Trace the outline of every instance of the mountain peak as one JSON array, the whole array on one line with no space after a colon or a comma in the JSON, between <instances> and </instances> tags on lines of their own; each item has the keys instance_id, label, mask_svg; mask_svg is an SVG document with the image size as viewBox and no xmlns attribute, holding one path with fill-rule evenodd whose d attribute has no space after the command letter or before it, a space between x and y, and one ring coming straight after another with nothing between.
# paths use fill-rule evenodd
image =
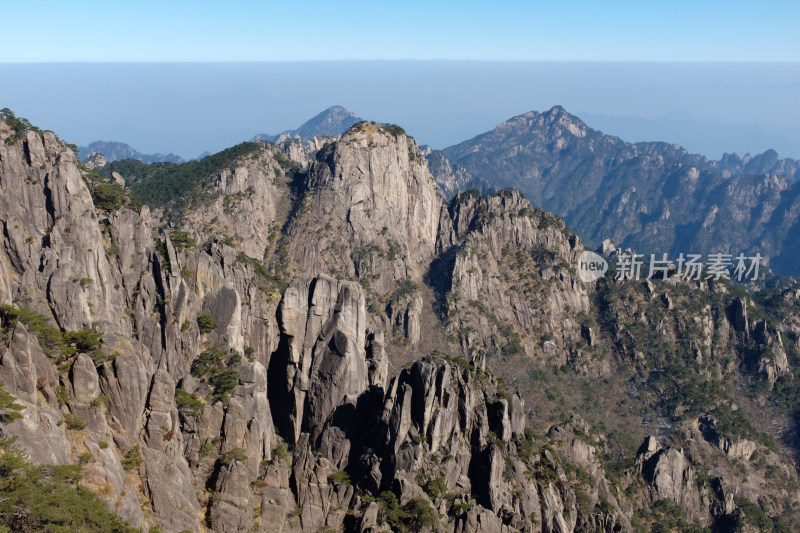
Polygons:
<instances>
[{"instance_id":1,"label":"mountain peak","mask_svg":"<svg viewBox=\"0 0 800 533\"><path fill-rule=\"evenodd\" d=\"M296 130L296 134L301 137L310 138L317 136L326 136L335 137L342 134L351 126L362 119L345 108L337 105L328 108L303 124Z\"/></svg>"},{"instance_id":2,"label":"mountain peak","mask_svg":"<svg viewBox=\"0 0 800 533\"><path fill-rule=\"evenodd\" d=\"M527 131L532 129L551 128L555 126L560 126L565 127L574 135L581 137L585 136L588 126L578 117L569 113L564 107L557 105L544 112L531 111L511 118L497 126L497 129L504 129L509 127L516 129Z\"/></svg>"},{"instance_id":3,"label":"mountain peak","mask_svg":"<svg viewBox=\"0 0 800 533\"><path fill-rule=\"evenodd\" d=\"M259 134L250 140L267 140L273 142L280 142L298 137L302 141L307 141L317 137L337 137L343 134L354 124L363 120L359 117L342 106L336 105L328 108L307 121L294 130L287 130L277 135Z\"/></svg>"},{"instance_id":4,"label":"mountain peak","mask_svg":"<svg viewBox=\"0 0 800 533\"><path fill-rule=\"evenodd\" d=\"M576 128L585 131L589 127L578 117L571 114L563 107L559 105L554 106L548 111L542 114L542 116L547 118L551 123L559 123L567 127L571 130ZM576 134L573 130L573 134Z\"/></svg>"},{"instance_id":5,"label":"mountain peak","mask_svg":"<svg viewBox=\"0 0 800 533\"><path fill-rule=\"evenodd\" d=\"M570 114L562 105L555 105L548 110L541 112L533 110L511 118L506 121L506 122L516 119L514 118L525 117L531 119L541 118L554 119L561 117L567 117L575 120L579 120L578 118Z\"/></svg>"}]
</instances>

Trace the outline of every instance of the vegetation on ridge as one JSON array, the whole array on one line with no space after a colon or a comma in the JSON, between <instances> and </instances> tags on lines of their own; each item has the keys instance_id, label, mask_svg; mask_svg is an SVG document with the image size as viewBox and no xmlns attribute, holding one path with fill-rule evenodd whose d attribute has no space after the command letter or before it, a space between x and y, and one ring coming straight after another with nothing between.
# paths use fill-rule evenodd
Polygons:
<instances>
[{"instance_id":1,"label":"vegetation on ridge","mask_svg":"<svg viewBox=\"0 0 800 533\"><path fill-rule=\"evenodd\" d=\"M97 169L98 174L107 178L111 177L112 172L117 172L125 178L133 196L144 204L154 207L162 207L179 217L189 206L206 201L215 196L211 189L212 181L216 174L225 168L231 167L238 159L254 153L262 145L254 142L245 142L199 160L179 164L171 163L160 163L146 164L136 160L115 161Z\"/></svg>"},{"instance_id":2,"label":"vegetation on ridge","mask_svg":"<svg viewBox=\"0 0 800 533\"><path fill-rule=\"evenodd\" d=\"M4 108L0 110L0 121L3 121L15 132L7 137L4 142L8 145L14 145L18 140L22 140L28 131L40 132L38 127L32 125L27 119L20 117L16 117L14 113L8 108Z\"/></svg>"},{"instance_id":3,"label":"vegetation on ridge","mask_svg":"<svg viewBox=\"0 0 800 533\"><path fill-rule=\"evenodd\" d=\"M101 338L103 333L93 328L63 332L57 328L52 326L47 318L23 307L4 305L0 307L0 341L9 340L15 324L21 322L36 336L44 354L56 358L56 362L60 363L79 353L88 354L97 361L106 357L101 348L102 343Z\"/></svg>"}]
</instances>

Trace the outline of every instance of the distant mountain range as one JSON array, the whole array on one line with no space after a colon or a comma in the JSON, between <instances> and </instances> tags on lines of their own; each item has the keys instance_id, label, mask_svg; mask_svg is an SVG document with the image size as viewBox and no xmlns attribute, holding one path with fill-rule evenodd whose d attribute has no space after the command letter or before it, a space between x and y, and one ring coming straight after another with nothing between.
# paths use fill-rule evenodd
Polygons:
<instances>
[{"instance_id":1,"label":"distant mountain range","mask_svg":"<svg viewBox=\"0 0 800 533\"><path fill-rule=\"evenodd\" d=\"M317 137L336 137L344 133L354 124L364 120L341 106L332 106L304 123L298 128L294 130L287 130L277 135L265 134L258 134L250 140L255 141L281 142L297 138L304 142Z\"/></svg>"},{"instance_id":2,"label":"distant mountain range","mask_svg":"<svg viewBox=\"0 0 800 533\"><path fill-rule=\"evenodd\" d=\"M363 120L343 107L339 106L332 106L304 123L296 129L285 131L276 135L266 134L255 135L251 140L278 143L297 138L305 142L316 137L336 137L344 133L355 123ZM95 141L86 146L79 147L80 160L86 163L91 154L96 153L102 154L108 163L128 159L137 160L148 164L158 162L182 163L186 161L180 156L170 153L165 155L160 153L150 154L141 153L126 143L109 141ZM197 160L212 154L205 152L197 157Z\"/></svg>"},{"instance_id":3,"label":"distant mountain range","mask_svg":"<svg viewBox=\"0 0 800 533\"><path fill-rule=\"evenodd\" d=\"M701 118L685 111L676 111L652 118L611 115L579 112L575 114L595 129L626 139L635 139L639 141L674 140L693 153L698 153L717 158L725 151L745 153L773 149L782 154L796 154L798 145L796 138L796 128L741 123L723 124L712 120Z\"/></svg>"},{"instance_id":4,"label":"distant mountain range","mask_svg":"<svg viewBox=\"0 0 800 533\"><path fill-rule=\"evenodd\" d=\"M777 273L798 273L797 260L800 256L796 235L800 228L798 217L800 210L800 162L790 159L780 159L774 149L753 157L727 154L719 161L691 154L679 146L660 142L630 143L592 129L559 106L544 113L531 112L506 120L493 130L442 151L449 160L463 168L459 181L466 183L481 179L496 188L513 187L523 192L534 205L558 213L584 240L597 245L607 237L617 244L652 253L760 253L771 258L770 265ZM430 165L439 183L448 183L453 177L442 170L446 165Z\"/></svg>"},{"instance_id":5,"label":"distant mountain range","mask_svg":"<svg viewBox=\"0 0 800 533\"><path fill-rule=\"evenodd\" d=\"M107 162L129 159L139 160L145 163L164 162L183 163L184 159L175 154L171 153L165 155L160 153L152 154L144 154L136 150L126 143L110 141L96 141L91 143L87 146L79 147L80 160L86 162L92 153L101 153Z\"/></svg>"}]
</instances>

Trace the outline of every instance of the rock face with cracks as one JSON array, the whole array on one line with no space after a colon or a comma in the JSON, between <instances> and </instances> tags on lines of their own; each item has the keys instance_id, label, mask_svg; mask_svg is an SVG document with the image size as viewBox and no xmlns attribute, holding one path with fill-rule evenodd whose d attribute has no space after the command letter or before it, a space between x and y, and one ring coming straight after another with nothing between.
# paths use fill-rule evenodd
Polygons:
<instances>
[{"instance_id":1,"label":"rock face with cracks","mask_svg":"<svg viewBox=\"0 0 800 533\"><path fill-rule=\"evenodd\" d=\"M211 176L208 200L173 219L162 209L134 208L118 180L121 202L112 208L97 200L110 183L79 167L72 151L52 134L27 131L10 143L12 125L0 122L0 383L24 408L21 419L0 421L1 436L14 437L33 463L59 465L83 463L84 483L135 528L168 531L371 531L392 530L474 532L633 531L645 510L669 501L689 523L711 526L742 515L741 494L751 502L768 489L774 497L770 516L782 513L786 496L753 469L749 482L721 466L707 474L706 461L760 461L789 484L796 476L764 442L730 434L729 412L720 407L686 422L685 448L651 437L618 462L611 462L607 436L576 415L537 432L532 393L495 376L511 361L529 361L601 380L613 377L612 360L600 352L613 341L644 370L648 362L623 340L635 332L627 313L665 336L674 334L654 306L681 305L681 287L658 283L612 296L577 280L573 266L584 245L557 217L534 208L519 192L458 193L446 204L415 141L395 126L359 123L337 139L262 146ZM751 298L727 294L724 308L697 308L674 328L698 331L690 354L714 365L708 374L729 372L721 360L740 342L753 348L749 369L766 387L780 388L789 377L800 321L790 317L781 325L765 318ZM594 310L605 301L608 324L592 323ZM690 289L697 298L722 291L708 284ZM786 293L787 306L798 298Z\"/></svg>"}]
</instances>

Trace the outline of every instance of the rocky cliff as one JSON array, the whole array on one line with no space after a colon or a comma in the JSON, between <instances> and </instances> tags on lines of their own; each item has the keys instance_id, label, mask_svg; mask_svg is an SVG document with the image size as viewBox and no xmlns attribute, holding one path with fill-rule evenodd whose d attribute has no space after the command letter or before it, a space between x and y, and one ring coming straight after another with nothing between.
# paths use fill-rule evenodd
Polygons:
<instances>
[{"instance_id":1,"label":"rocky cliff","mask_svg":"<svg viewBox=\"0 0 800 533\"><path fill-rule=\"evenodd\" d=\"M142 207L118 182L80 166L66 144L9 116L0 125L0 382L21 408L19 417L6 416L0 401L0 447L12 436L35 465L75 465L85 486L136 529L169 531L630 531L673 522L676 527L746 525L765 519L775 527L795 523L797 477L785 439L800 325L796 289L786 286L754 297L730 285L665 281L618 283L608 278L586 286L576 278L573 266L584 245L558 218L535 208L516 191L460 194L446 204L415 141L396 126L359 123L338 139L298 150L295 143L249 147L221 164L203 165L190 201ZM0 500L0 521L4 519L13 500Z\"/></svg>"}]
</instances>

